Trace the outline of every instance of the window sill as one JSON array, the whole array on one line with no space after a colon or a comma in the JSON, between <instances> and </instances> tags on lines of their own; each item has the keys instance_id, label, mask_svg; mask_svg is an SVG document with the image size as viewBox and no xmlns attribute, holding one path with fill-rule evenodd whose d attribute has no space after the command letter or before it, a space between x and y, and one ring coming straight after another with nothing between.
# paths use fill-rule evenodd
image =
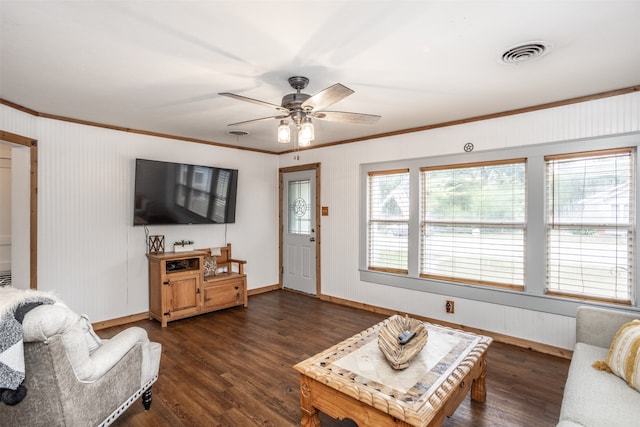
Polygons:
<instances>
[{"instance_id":1,"label":"window sill","mask_svg":"<svg viewBox=\"0 0 640 427\"><path fill-rule=\"evenodd\" d=\"M360 270L360 281L430 293L495 304L571 317L575 317L577 307L586 305L591 306L607 307L636 312L640 312L637 307L623 306L616 304L608 304L600 302L535 293L502 288L489 287L464 283L449 282L418 277L367 270Z\"/></svg>"}]
</instances>

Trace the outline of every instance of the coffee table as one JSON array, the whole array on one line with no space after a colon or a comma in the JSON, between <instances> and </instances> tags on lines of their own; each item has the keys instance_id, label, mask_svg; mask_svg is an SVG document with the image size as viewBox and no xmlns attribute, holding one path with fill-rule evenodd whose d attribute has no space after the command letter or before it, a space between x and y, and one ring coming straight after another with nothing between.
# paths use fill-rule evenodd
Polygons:
<instances>
[{"instance_id":1,"label":"coffee table","mask_svg":"<svg viewBox=\"0 0 640 427\"><path fill-rule=\"evenodd\" d=\"M300 397L302 416L301 425L317 427L319 423L318 410L336 419L351 419L361 426L440 426L446 416L452 415L470 390L472 399L483 403L486 398L485 378L486 374L486 354L492 338L432 324L425 323L429 336L425 347L405 370L393 370L378 347L377 338L379 329L390 318L326 350L295 365L294 369L300 372Z\"/></svg>"}]
</instances>

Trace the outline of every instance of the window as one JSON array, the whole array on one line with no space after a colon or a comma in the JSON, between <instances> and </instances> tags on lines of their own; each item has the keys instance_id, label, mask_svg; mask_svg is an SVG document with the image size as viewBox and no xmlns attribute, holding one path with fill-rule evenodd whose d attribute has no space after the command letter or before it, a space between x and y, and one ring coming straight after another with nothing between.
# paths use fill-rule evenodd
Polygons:
<instances>
[{"instance_id":1,"label":"window","mask_svg":"<svg viewBox=\"0 0 640 427\"><path fill-rule=\"evenodd\" d=\"M367 199L368 225L367 229L368 247L368 254L367 259L368 269L404 274L408 273L408 247L410 198L409 193L409 169L369 172L368 177Z\"/></svg>"},{"instance_id":2,"label":"window","mask_svg":"<svg viewBox=\"0 0 640 427\"><path fill-rule=\"evenodd\" d=\"M584 297L603 301L631 303L633 286L634 232L634 196L635 154L632 148L550 156L545 156L546 174L546 229L547 239L546 270L546 290L548 294Z\"/></svg>"},{"instance_id":3,"label":"window","mask_svg":"<svg viewBox=\"0 0 640 427\"><path fill-rule=\"evenodd\" d=\"M637 251L636 224L640 215L634 207L640 192L636 182L640 133L512 147L477 152L386 161L361 165L359 244L358 265L361 281L412 290L573 317L578 305L617 304L640 312L640 298L635 269L640 257Z\"/></svg>"},{"instance_id":4,"label":"window","mask_svg":"<svg viewBox=\"0 0 640 427\"><path fill-rule=\"evenodd\" d=\"M421 253L420 276L428 278L512 288L522 290L524 285L526 211L526 159L510 160L421 168Z\"/></svg>"}]
</instances>

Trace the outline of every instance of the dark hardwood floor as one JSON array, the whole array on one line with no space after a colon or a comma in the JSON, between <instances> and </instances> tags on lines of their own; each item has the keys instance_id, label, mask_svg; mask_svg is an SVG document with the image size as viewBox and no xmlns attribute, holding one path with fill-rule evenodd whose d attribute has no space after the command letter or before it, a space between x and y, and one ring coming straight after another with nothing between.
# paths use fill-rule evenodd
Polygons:
<instances>
[{"instance_id":1,"label":"dark hardwood floor","mask_svg":"<svg viewBox=\"0 0 640 427\"><path fill-rule=\"evenodd\" d=\"M153 386L153 402L150 410L145 412L140 402L136 402L115 422L114 426L300 426L299 389L299 374L293 369L293 365L379 322L387 316L339 305L287 291L274 291L249 297L249 309L235 308L169 323L167 328L161 328L159 322L147 320L134 323L148 331L151 340L161 342L163 346L159 380ZM488 351L487 401L483 404L471 401L468 395L453 416L445 420L445 427L474 426L556 426L569 364L568 360L500 343L494 342ZM321 426L355 426L350 420L338 421L321 414ZM121 326L98 331L106 339L127 326Z\"/></svg>"}]
</instances>

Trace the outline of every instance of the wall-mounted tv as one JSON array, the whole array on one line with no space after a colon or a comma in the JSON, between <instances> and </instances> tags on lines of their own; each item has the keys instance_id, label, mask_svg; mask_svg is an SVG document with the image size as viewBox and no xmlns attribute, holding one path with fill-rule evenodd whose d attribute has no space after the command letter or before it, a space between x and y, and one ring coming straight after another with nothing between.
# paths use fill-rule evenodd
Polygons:
<instances>
[{"instance_id":1,"label":"wall-mounted tv","mask_svg":"<svg viewBox=\"0 0 640 427\"><path fill-rule=\"evenodd\" d=\"M136 159L135 174L134 225L206 224L235 223L238 170L141 159Z\"/></svg>"}]
</instances>

